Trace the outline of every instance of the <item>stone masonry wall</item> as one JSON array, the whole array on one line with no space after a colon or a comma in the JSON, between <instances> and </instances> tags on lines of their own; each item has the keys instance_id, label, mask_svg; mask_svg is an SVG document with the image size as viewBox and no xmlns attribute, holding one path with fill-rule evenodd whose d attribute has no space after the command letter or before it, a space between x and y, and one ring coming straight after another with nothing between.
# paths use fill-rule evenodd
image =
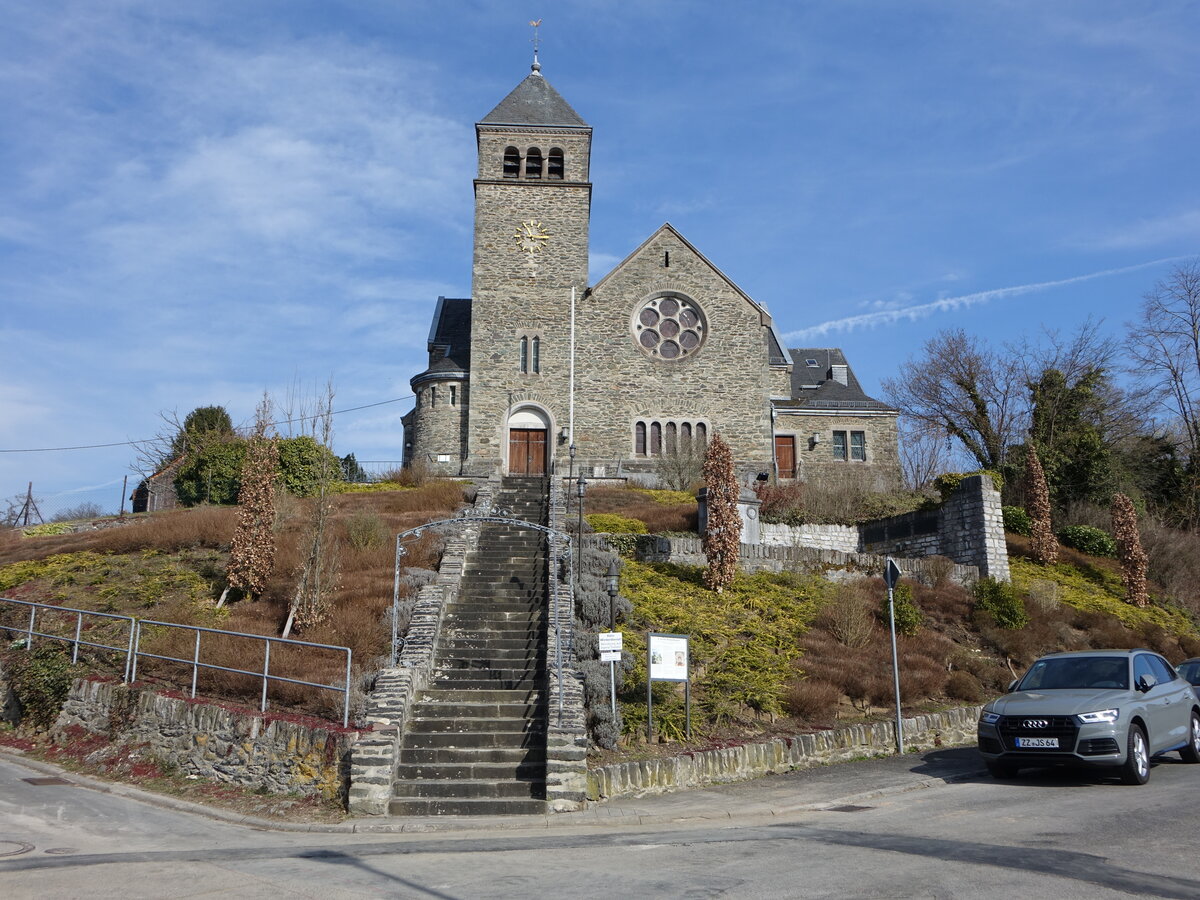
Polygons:
<instances>
[{"instance_id":1,"label":"stone masonry wall","mask_svg":"<svg viewBox=\"0 0 1200 900\"><path fill-rule=\"evenodd\" d=\"M766 742L692 753L685 756L634 761L595 768L588 773L588 798L592 801L627 796L641 796L742 780L868 756L893 755L896 746L894 721L788 737ZM974 742L980 707L968 707L940 713L903 719L906 750L927 750L937 747L963 745Z\"/></svg>"},{"instance_id":2,"label":"stone masonry wall","mask_svg":"<svg viewBox=\"0 0 1200 900\"><path fill-rule=\"evenodd\" d=\"M558 617L551 616L547 636L548 723L546 757L546 794L548 811L553 812L578 810L586 806L587 756L588 743L583 693L583 678L577 667L574 642L573 590L570 582L560 583L554 568L556 556L554 549L566 542L552 537L548 563L551 568L547 582L557 591ZM561 479L551 478L548 526L563 531L566 511ZM562 686L560 691L555 662L560 651L562 658Z\"/></svg>"},{"instance_id":3,"label":"stone masonry wall","mask_svg":"<svg viewBox=\"0 0 1200 900\"><path fill-rule=\"evenodd\" d=\"M852 553L839 550L799 546L771 546L742 544L740 548L739 567L749 573L764 571L772 572L793 571L823 574L836 580L838 570L849 575L882 576L886 562L885 556L862 552ZM651 536L638 539L634 555L641 562L667 562L681 565L704 566L706 562L700 539ZM943 576L958 584L969 585L978 580L980 573L978 567L959 564L948 565L943 559L897 557L896 562L904 575L930 586Z\"/></svg>"},{"instance_id":4,"label":"stone masonry wall","mask_svg":"<svg viewBox=\"0 0 1200 900\"><path fill-rule=\"evenodd\" d=\"M829 525L811 525L791 526L779 524L760 522L760 543L765 546L800 546L815 549L837 550L843 552L852 553L860 551L860 540L859 529L855 526Z\"/></svg>"},{"instance_id":5,"label":"stone masonry wall","mask_svg":"<svg viewBox=\"0 0 1200 900\"><path fill-rule=\"evenodd\" d=\"M887 491L899 489L903 482L898 447L897 417L895 413L830 411L820 412L805 410L803 414L781 411L776 420L775 431L776 436L794 436L797 471L797 480L827 484L841 483L868 491ZM864 431L866 446L866 461L834 459L832 433L836 431ZM814 444L810 439L815 433L820 435L820 441Z\"/></svg>"},{"instance_id":6,"label":"stone masonry wall","mask_svg":"<svg viewBox=\"0 0 1200 900\"><path fill-rule=\"evenodd\" d=\"M349 757L360 733L331 724L324 726L204 703L119 683L79 679L73 685L54 728L55 740L70 741L73 727L108 736L120 743L146 745L150 753L186 774L279 793L319 794L329 798L345 796Z\"/></svg>"},{"instance_id":7,"label":"stone masonry wall","mask_svg":"<svg viewBox=\"0 0 1200 900\"><path fill-rule=\"evenodd\" d=\"M400 740L406 717L415 697L426 687L434 668L434 655L446 605L457 597L468 556L478 545L479 524L467 524L459 533L448 536L438 574L433 583L421 589L414 607L397 666L380 671L368 699L364 720L374 730L363 735L354 746L350 761L349 811L356 815L387 815L398 758ZM488 483L478 487L474 508L481 510L492 508L496 484Z\"/></svg>"}]
</instances>

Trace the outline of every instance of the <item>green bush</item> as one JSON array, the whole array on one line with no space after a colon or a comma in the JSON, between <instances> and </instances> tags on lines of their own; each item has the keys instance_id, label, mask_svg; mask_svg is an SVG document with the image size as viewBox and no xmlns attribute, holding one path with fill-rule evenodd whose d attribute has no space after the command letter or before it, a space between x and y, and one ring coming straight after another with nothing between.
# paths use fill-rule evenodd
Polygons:
<instances>
[{"instance_id":1,"label":"green bush","mask_svg":"<svg viewBox=\"0 0 1200 900\"><path fill-rule=\"evenodd\" d=\"M648 533L645 523L639 520L625 517L617 514L600 513L585 515L585 521L598 533L623 534L644 534Z\"/></svg>"},{"instance_id":2,"label":"green bush","mask_svg":"<svg viewBox=\"0 0 1200 900\"><path fill-rule=\"evenodd\" d=\"M1015 506L1002 506L1003 522L1005 530L1011 533L1024 536L1030 536L1032 532L1032 520L1028 513L1023 507Z\"/></svg>"},{"instance_id":3,"label":"green bush","mask_svg":"<svg viewBox=\"0 0 1200 900\"><path fill-rule=\"evenodd\" d=\"M934 480L933 485L938 491L943 501L947 500L959 487L964 480L975 475L990 477L997 492L1002 491L1004 483L1003 475L996 471L983 469L964 473L945 473L939 476Z\"/></svg>"},{"instance_id":4,"label":"green bush","mask_svg":"<svg viewBox=\"0 0 1200 900\"><path fill-rule=\"evenodd\" d=\"M66 521L58 521L27 527L22 529L22 536L27 537L49 536L65 534L72 530L72 525Z\"/></svg>"},{"instance_id":5,"label":"green bush","mask_svg":"<svg viewBox=\"0 0 1200 900\"><path fill-rule=\"evenodd\" d=\"M180 468L175 479L175 486L179 502L185 506L193 506L200 503L233 504L237 501L246 446L244 441L231 439L210 444L189 457Z\"/></svg>"},{"instance_id":6,"label":"green bush","mask_svg":"<svg viewBox=\"0 0 1200 900\"><path fill-rule=\"evenodd\" d=\"M342 474L341 461L327 448L308 435L279 440L279 473L283 485L288 492L298 497L315 496L318 492L323 479L331 489L333 482L340 482Z\"/></svg>"},{"instance_id":7,"label":"green bush","mask_svg":"<svg viewBox=\"0 0 1200 900\"><path fill-rule=\"evenodd\" d=\"M893 591L893 600L896 630L899 635L912 636L918 632L923 623L923 616L915 601L913 589L910 583L899 583ZM885 626L889 626L889 601L885 594L880 603L880 616Z\"/></svg>"},{"instance_id":8,"label":"green bush","mask_svg":"<svg viewBox=\"0 0 1200 900\"><path fill-rule=\"evenodd\" d=\"M1029 623L1029 617L1022 597L1011 583L997 581L991 578L984 578L977 582L974 590L975 600L975 610L988 613L1000 628L1012 630L1023 628Z\"/></svg>"},{"instance_id":9,"label":"green bush","mask_svg":"<svg viewBox=\"0 0 1200 900\"><path fill-rule=\"evenodd\" d=\"M39 646L30 651L14 651L6 656L4 666L8 682L21 706L22 722L27 721L36 727L48 727L54 723L66 699L75 676L74 670L65 651L57 646Z\"/></svg>"},{"instance_id":10,"label":"green bush","mask_svg":"<svg viewBox=\"0 0 1200 900\"><path fill-rule=\"evenodd\" d=\"M1108 533L1101 529L1084 525L1076 525L1063 527L1058 531L1057 536L1060 542L1064 545L1093 556L1116 557L1116 543Z\"/></svg>"}]
</instances>

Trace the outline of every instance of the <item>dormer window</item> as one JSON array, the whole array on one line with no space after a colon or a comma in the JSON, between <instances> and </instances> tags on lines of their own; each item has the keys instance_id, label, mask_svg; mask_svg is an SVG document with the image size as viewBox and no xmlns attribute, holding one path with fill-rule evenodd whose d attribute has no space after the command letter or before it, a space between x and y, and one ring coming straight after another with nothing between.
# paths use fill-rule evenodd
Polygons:
<instances>
[{"instance_id":1,"label":"dormer window","mask_svg":"<svg viewBox=\"0 0 1200 900\"><path fill-rule=\"evenodd\" d=\"M519 150L515 146L510 146L505 149L503 163L503 177L508 178L515 179L519 178L521 162Z\"/></svg>"},{"instance_id":2,"label":"dormer window","mask_svg":"<svg viewBox=\"0 0 1200 900\"><path fill-rule=\"evenodd\" d=\"M563 180L565 169L563 151L559 148L550 148L547 164L547 180Z\"/></svg>"},{"instance_id":3,"label":"dormer window","mask_svg":"<svg viewBox=\"0 0 1200 900\"><path fill-rule=\"evenodd\" d=\"M540 148L532 147L527 150L525 169L525 175L526 179L541 179L543 170L543 159Z\"/></svg>"}]
</instances>

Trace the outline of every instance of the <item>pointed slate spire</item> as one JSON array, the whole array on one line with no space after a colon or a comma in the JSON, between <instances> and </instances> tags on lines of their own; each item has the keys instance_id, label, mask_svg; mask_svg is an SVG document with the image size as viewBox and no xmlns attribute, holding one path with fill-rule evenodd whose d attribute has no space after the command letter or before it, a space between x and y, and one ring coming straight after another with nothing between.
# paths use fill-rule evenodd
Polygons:
<instances>
[{"instance_id":1,"label":"pointed slate spire","mask_svg":"<svg viewBox=\"0 0 1200 900\"><path fill-rule=\"evenodd\" d=\"M541 64L535 60L529 75L500 102L479 124L498 125L538 125L588 128L587 124L562 96L549 83L541 73Z\"/></svg>"}]
</instances>

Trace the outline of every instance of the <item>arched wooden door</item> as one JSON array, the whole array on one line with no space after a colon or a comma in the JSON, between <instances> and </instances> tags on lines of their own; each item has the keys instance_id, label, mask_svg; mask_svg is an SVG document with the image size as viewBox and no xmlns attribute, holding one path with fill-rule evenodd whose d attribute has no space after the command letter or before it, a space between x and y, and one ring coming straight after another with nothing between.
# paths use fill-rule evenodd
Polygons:
<instances>
[{"instance_id":1,"label":"arched wooden door","mask_svg":"<svg viewBox=\"0 0 1200 900\"><path fill-rule=\"evenodd\" d=\"M548 437L549 429L544 417L540 412L532 409L522 409L511 415L508 425L508 475L545 475L548 464Z\"/></svg>"}]
</instances>

